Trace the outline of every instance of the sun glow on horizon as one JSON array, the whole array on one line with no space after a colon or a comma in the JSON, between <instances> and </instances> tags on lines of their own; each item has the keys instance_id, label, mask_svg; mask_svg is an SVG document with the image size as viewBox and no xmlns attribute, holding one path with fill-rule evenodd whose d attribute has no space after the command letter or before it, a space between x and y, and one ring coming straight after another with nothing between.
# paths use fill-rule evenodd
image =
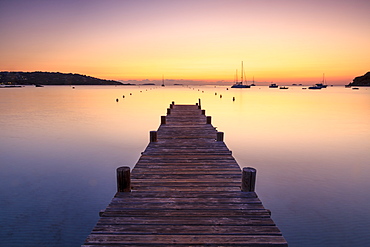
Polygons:
<instances>
[{"instance_id":1,"label":"sun glow on horizon","mask_svg":"<svg viewBox=\"0 0 370 247\"><path fill-rule=\"evenodd\" d=\"M0 26L2 33L0 67L2 71L54 71L85 74L106 79L123 80L155 80L164 75L175 80L220 81L233 81L236 69L240 70L240 62L243 60L247 81L254 77L261 81L279 81L284 82L317 81L324 72L336 84L348 84L354 77L368 72L370 34L368 30L370 18L367 13L370 3L363 1L339 2L330 0L303 2L286 0L270 1L266 0L260 1L225 0L213 1L207 0L171 1L167 0L113 1L67 1L52 3L45 1L34 3L24 1L4 2L0 3ZM19 13L14 20L15 12Z\"/></svg>"}]
</instances>

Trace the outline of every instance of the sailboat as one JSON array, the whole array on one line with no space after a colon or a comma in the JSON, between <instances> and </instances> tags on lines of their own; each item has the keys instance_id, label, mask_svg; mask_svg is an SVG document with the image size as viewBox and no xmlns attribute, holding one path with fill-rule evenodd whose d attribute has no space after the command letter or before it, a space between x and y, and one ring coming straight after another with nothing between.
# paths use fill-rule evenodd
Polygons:
<instances>
[{"instance_id":1,"label":"sailboat","mask_svg":"<svg viewBox=\"0 0 370 247\"><path fill-rule=\"evenodd\" d=\"M241 81L239 82L237 82L237 77L236 80L235 84L230 87L233 88L250 88L250 85L247 85L243 84L243 74L244 76L243 67L243 60L241 66L242 67L241 74Z\"/></svg>"},{"instance_id":2,"label":"sailboat","mask_svg":"<svg viewBox=\"0 0 370 247\"><path fill-rule=\"evenodd\" d=\"M255 84L254 77L253 75L253 79L252 84L249 85L251 86L257 86Z\"/></svg>"},{"instance_id":3,"label":"sailboat","mask_svg":"<svg viewBox=\"0 0 370 247\"><path fill-rule=\"evenodd\" d=\"M165 86L164 81L164 76L162 74L162 85L160 86L164 87Z\"/></svg>"},{"instance_id":4,"label":"sailboat","mask_svg":"<svg viewBox=\"0 0 370 247\"><path fill-rule=\"evenodd\" d=\"M323 76L322 83L317 83L316 86L322 88L326 88L327 86L325 83L325 74L323 74Z\"/></svg>"},{"instance_id":5,"label":"sailboat","mask_svg":"<svg viewBox=\"0 0 370 247\"><path fill-rule=\"evenodd\" d=\"M327 86L325 83L325 74L323 74L323 76L322 83L317 83L313 86L309 87L309 89L317 89L326 88Z\"/></svg>"}]
</instances>

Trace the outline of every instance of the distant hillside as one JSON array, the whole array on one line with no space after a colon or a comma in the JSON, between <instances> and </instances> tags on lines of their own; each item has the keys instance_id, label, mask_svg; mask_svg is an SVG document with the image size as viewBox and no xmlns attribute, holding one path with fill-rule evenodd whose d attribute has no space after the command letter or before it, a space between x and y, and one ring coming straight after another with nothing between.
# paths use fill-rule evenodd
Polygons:
<instances>
[{"instance_id":1,"label":"distant hillside","mask_svg":"<svg viewBox=\"0 0 370 247\"><path fill-rule=\"evenodd\" d=\"M370 86L370 72L367 72L365 75L356 77L357 78L354 78L353 82L348 85L353 86Z\"/></svg>"},{"instance_id":2,"label":"distant hillside","mask_svg":"<svg viewBox=\"0 0 370 247\"><path fill-rule=\"evenodd\" d=\"M36 71L38 72L0 72L0 84L25 85L41 84L42 85L123 85L120 82L111 80L106 80L78 74L53 72L42 72Z\"/></svg>"}]
</instances>

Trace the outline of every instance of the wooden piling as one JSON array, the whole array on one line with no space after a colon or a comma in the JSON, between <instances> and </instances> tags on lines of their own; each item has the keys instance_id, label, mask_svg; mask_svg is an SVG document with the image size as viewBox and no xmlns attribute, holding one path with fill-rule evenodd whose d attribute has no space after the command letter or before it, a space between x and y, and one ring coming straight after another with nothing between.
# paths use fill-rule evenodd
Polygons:
<instances>
[{"instance_id":1,"label":"wooden piling","mask_svg":"<svg viewBox=\"0 0 370 247\"><path fill-rule=\"evenodd\" d=\"M256 175L256 169L254 168L248 167L244 167L242 171L242 181L241 190L244 192L253 192L255 191Z\"/></svg>"},{"instance_id":2,"label":"wooden piling","mask_svg":"<svg viewBox=\"0 0 370 247\"><path fill-rule=\"evenodd\" d=\"M217 141L218 141L222 142L224 139L224 132L217 132Z\"/></svg>"},{"instance_id":3,"label":"wooden piling","mask_svg":"<svg viewBox=\"0 0 370 247\"><path fill-rule=\"evenodd\" d=\"M157 131L150 131L150 142L157 142Z\"/></svg>"},{"instance_id":4,"label":"wooden piling","mask_svg":"<svg viewBox=\"0 0 370 247\"><path fill-rule=\"evenodd\" d=\"M131 190L131 184L130 171L130 167L124 166L123 167L119 167L116 172L117 174L117 192L130 192Z\"/></svg>"},{"instance_id":5,"label":"wooden piling","mask_svg":"<svg viewBox=\"0 0 370 247\"><path fill-rule=\"evenodd\" d=\"M211 116L207 116L206 118L206 122L207 124L211 124L212 120L211 122L212 117Z\"/></svg>"},{"instance_id":6,"label":"wooden piling","mask_svg":"<svg viewBox=\"0 0 370 247\"><path fill-rule=\"evenodd\" d=\"M166 124L166 116L161 116L161 124Z\"/></svg>"}]
</instances>

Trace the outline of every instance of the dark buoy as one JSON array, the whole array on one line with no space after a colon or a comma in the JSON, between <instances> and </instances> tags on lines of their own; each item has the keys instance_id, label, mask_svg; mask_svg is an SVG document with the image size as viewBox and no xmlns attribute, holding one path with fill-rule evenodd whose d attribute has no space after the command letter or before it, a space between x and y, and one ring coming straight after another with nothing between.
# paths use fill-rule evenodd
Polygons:
<instances>
[{"instance_id":1,"label":"dark buoy","mask_svg":"<svg viewBox=\"0 0 370 247\"><path fill-rule=\"evenodd\" d=\"M217 95L217 92L214 94Z\"/></svg>"},{"instance_id":2,"label":"dark buoy","mask_svg":"<svg viewBox=\"0 0 370 247\"><path fill-rule=\"evenodd\" d=\"M125 98L125 95L123 95L122 98Z\"/></svg>"},{"instance_id":3,"label":"dark buoy","mask_svg":"<svg viewBox=\"0 0 370 247\"><path fill-rule=\"evenodd\" d=\"M119 102L119 99L117 97L116 102Z\"/></svg>"},{"instance_id":4,"label":"dark buoy","mask_svg":"<svg viewBox=\"0 0 370 247\"><path fill-rule=\"evenodd\" d=\"M132 95L132 93L129 94Z\"/></svg>"},{"instance_id":5,"label":"dark buoy","mask_svg":"<svg viewBox=\"0 0 370 247\"><path fill-rule=\"evenodd\" d=\"M222 98L222 95L220 95L220 98Z\"/></svg>"},{"instance_id":6,"label":"dark buoy","mask_svg":"<svg viewBox=\"0 0 370 247\"><path fill-rule=\"evenodd\" d=\"M235 97L233 97L233 101L235 101Z\"/></svg>"}]
</instances>

